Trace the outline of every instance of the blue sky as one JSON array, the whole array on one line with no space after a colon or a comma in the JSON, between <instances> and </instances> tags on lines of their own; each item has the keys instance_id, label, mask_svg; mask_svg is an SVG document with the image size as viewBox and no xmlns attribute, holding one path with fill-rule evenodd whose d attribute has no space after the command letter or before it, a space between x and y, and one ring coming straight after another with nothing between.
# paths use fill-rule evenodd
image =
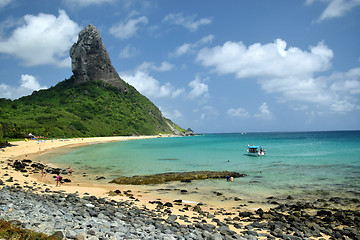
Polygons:
<instances>
[{"instance_id":1,"label":"blue sky","mask_svg":"<svg viewBox=\"0 0 360 240\"><path fill-rule=\"evenodd\" d=\"M79 31L89 24L96 26L110 55L113 65L124 80L134 86L158 106L166 117L185 128L189 127L198 132L302 131L325 130L347 130L360 129L360 0L243 0L217 1L213 0L179 1L154 0L150 1L124 0L60 0L56 1L42 0L0 0L0 97L14 99L30 94L35 90L51 87L72 75L69 49L76 40Z\"/></svg>"}]
</instances>

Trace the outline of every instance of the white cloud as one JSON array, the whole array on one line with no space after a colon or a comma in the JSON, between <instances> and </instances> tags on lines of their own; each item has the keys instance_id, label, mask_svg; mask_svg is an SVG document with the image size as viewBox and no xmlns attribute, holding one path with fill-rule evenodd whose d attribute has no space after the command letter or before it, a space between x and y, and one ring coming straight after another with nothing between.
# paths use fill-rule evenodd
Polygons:
<instances>
[{"instance_id":1,"label":"white cloud","mask_svg":"<svg viewBox=\"0 0 360 240\"><path fill-rule=\"evenodd\" d=\"M63 0L63 2L71 7L86 7L92 5L100 5L106 3L111 3L116 1L114 0Z\"/></svg>"},{"instance_id":2,"label":"white cloud","mask_svg":"<svg viewBox=\"0 0 360 240\"><path fill-rule=\"evenodd\" d=\"M59 9L59 16L57 17L53 15L40 13L38 16L30 15L25 15L24 20L25 24L15 29L9 38L0 40L0 53L12 55L22 60L26 66L49 65L55 65L59 67L69 67L71 63L68 51L75 41L80 30L80 27L68 17L65 11Z\"/></svg>"},{"instance_id":3,"label":"white cloud","mask_svg":"<svg viewBox=\"0 0 360 240\"><path fill-rule=\"evenodd\" d=\"M337 17L342 17L344 16L355 7L360 6L360 0L322 0L320 1L325 2L328 4L327 6L321 15L319 19L319 21L321 21ZM313 4L316 0L307 0L305 4L309 5Z\"/></svg>"},{"instance_id":4,"label":"white cloud","mask_svg":"<svg viewBox=\"0 0 360 240\"><path fill-rule=\"evenodd\" d=\"M269 43L264 45L257 43L247 47L241 42L234 42L228 41L222 46L217 46L213 48L204 48L200 50L197 57L197 61L203 65L209 67L215 67L215 71L221 74L234 74L239 78L266 76L276 77L280 77L298 75L302 75L327 70L331 65L330 61L333 57L333 53L324 43L320 43L316 46L310 48L310 52L302 51L301 49L293 47L286 49L286 42L278 38L274 43Z\"/></svg>"},{"instance_id":5,"label":"white cloud","mask_svg":"<svg viewBox=\"0 0 360 240\"><path fill-rule=\"evenodd\" d=\"M181 112L180 111L176 109L172 110L168 110L161 107L159 107L160 110L165 117L169 119L173 119L172 120L181 118L183 116Z\"/></svg>"},{"instance_id":6,"label":"white cloud","mask_svg":"<svg viewBox=\"0 0 360 240\"><path fill-rule=\"evenodd\" d=\"M130 58L136 56L139 52L136 48L131 46L132 45L128 45L126 46L120 51L119 56L121 58Z\"/></svg>"},{"instance_id":7,"label":"white cloud","mask_svg":"<svg viewBox=\"0 0 360 240\"><path fill-rule=\"evenodd\" d=\"M2 8L6 6L12 2L12 0L0 0L0 8Z\"/></svg>"},{"instance_id":8,"label":"white cloud","mask_svg":"<svg viewBox=\"0 0 360 240\"><path fill-rule=\"evenodd\" d=\"M200 119L203 120L211 118L214 116L218 116L219 115L217 111L211 106L209 105L204 106L200 111L199 109L200 113Z\"/></svg>"},{"instance_id":9,"label":"white cloud","mask_svg":"<svg viewBox=\"0 0 360 240\"><path fill-rule=\"evenodd\" d=\"M205 37L194 43L185 43L176 49L175 52L170 54L171 56L178 57L184 55L188 53L195 53L195 50L200 47L208 43L212 42L212 41L214 37L213 35L209 35Z\"/></svg>"},{"instance_id":10,"label":"white cloud","mask_svg":"<svg viewBox=\"0 0 360 240\"><path fill-rule=\"evenodd\" d=\"M265 92L275 94L281 94L280 100L284 102L293 101L291 102L309 103L324 110L339 112L348 111L358 109L359 98L354 94L359 94L359 88L360 72L359 68L352 69L345 73L335 73L328 76L321 76L315 77L315 75L330 69L333 52L324 43L320 42L316 46L310 47L309 51L304 51L295 47L287 48L285 41L278 39L274 43L262 44L257 43L247 47L241 42L227 42L222 45L211 48L204 48L200 50L197 56L197 61L207 67L211 67L213 71L219 74L233 74L240 79L255 78Z\"/></svg>"},{"instance_id":11,"label":"white cloud","mask_svg":"<svg viewBox=\"0 0 360 240\"><path fill-rule=\"evenodd\" d=\"M184 93L184 89L178 89L169 83L167 83L163 85L160 84L160 82L146 72L137 70L134 74L124 73L120 74L125 81L132 85L141 93L150 98L175 98Z\"/></svg>"},{"instance_id":12,"label":"white cloud","mask_svg":"<svg viewBox=\"0 0 360 240\"><path fill-rule=\"evenodd\" d=\"M232 109L228 109L227 114L228 116L235 117L241 119L249 118L250 116L250 114L245 109L241 108L236 108L238 109L230 108Z\"/></svg>"},{"instance_id":13,"label":"white cloud","mask_svg":"<svg viewBox=\"0 0 360 240\"><path fill-rule=\"evenodd\" d=\"M177 14L172 13L165 16L166 17L162 20L165 22L168 22L172 24L179 25L184 27L190 31L193 32L197 31L200 26L205 25L212 23L212 19L210 18L202 18L198 20L195 20L196 16L197 15L185 16L184 17L183 13L175 13Z\"/></svg>"},{"instance_id":14,"label":"white cloud","mask_svg":"<svg viewBox=\"0 0 360 240\"><path fill-rule=\"evenodd\" d=\"M174 65L166 61L163 61L160 66L156 66L156 64L152 62L144 62L138 66L137 67L136 69L140 71L148 72L151 71L163 72L172 70L174 67Z\"/></svg>"},{"instance_id":15,"label":"white cloud","mask_svg":"<svg viewBox=\"0 0 360 240\"><path fill-rule=\"evenodd\" d=\"M127 39L135 35L139 28L139 25L144 24L144 25L148 23L148 21L147 17L143 16L140 17L131 19L130 19L125 22L121 22L117 24L112 26L110 29L110 33L114 35L116 37L120 39Z\"/></svg>"},{"instance_id":16,"label":"white cloud","mask_svg":"<svg viewBox=\"0 0 360 240\"><path fill-rule=\"evenodd\" d=\"M197 77L192 81L189 83L189 87L192 89L189 94L190 98L197 98L202 96L207 97L208 95L208 85L203 82L208 80L209 79L205 79L201 80L199 76L195 76Z\"/></svg>"},{"instance_id":17,"label":"white cloud","mask_svg":"<svg viewBox=\"0 0 360 240\"><path fill-rule=\"evenodd\" d=\"M33 91L48 88L45 86L41 86L37 79L34 76L26 74L22 74L21 77L20 81L20 85L18 87L14 87L4 84L0 84L0 98L17 99L17 98L31 94Z\"/></svg>"},{"instance_id":18,"label":"white cloud","mask_svg":"<svg viewBox=\"0 0 360 240\"><path fill-rule=\"evenodd\" d=\"M272 113L271 113L267 104L268 103L263 103L259 108L259 113L255 114L255 117L265 119L272 119Z\"/></svg>"},{"instance_id":19,"label":"white cloud","mask_svg":"<svg viewBox=\"0 0 360 240\"><path fill-rule=\"evenodd\" d=\"M348 95L350 94L351 95L360 94L360 68L354 68L345 73L341 72L338 72L334 73L328 77L326 78L333 82L331 85L331 90L335 91L336 92L344 93Z\"/></svg>"}]
</instances>

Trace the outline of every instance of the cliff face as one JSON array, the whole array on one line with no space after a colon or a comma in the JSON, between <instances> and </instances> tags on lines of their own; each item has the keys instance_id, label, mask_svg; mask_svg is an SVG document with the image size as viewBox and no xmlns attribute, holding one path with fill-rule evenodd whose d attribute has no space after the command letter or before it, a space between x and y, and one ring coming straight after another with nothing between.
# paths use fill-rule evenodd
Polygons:
<instances>
[{"instance_id":1,"label":"cliff face","mask_svg":"<svg viewBox=\"0 0 360 240\"><path fill-rule=\"evenodd\" d=\"M70 52L70 56L72 60L72 70L75 79L75 83L83 83L89 81L96 80L100 80L110 84L118 88L121 92L125 92L128 90L125 83L119 76L112 64L108 53L104 45L100 34L96 27L92 25L87 25L79 34L78 41L71 47Z\"/></svg>"}]
</instances>

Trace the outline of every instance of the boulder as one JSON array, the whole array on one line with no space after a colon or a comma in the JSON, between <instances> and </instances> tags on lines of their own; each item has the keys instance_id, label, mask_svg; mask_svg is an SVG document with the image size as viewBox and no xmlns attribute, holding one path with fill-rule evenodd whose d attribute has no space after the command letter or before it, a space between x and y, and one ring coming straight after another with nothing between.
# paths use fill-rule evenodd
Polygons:
<instances>
[{"instance_id":1,"label":"boulder","mask_svg":"<svg viewBox=\"0 0 360 240\"><path fill-rule=\"evenodd\" d=\"M96 27L90 24L83 29L79 34L77 43L73 44L70 50L70 55L72 62L72 70L75 79L75 83L83 83L89 81L102 81L112 85L119 89L122 92L126 92L128 89L126 83L121 79L113 66L111 62L110 57L104 45L100 34Z\"/></svg>"}]
</instances>

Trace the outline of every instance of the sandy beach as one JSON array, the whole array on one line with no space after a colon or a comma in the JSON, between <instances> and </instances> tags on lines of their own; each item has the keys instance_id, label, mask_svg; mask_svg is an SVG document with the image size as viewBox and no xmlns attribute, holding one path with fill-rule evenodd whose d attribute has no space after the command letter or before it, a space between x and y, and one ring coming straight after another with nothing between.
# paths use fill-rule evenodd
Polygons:
<instances>
[{"instance_id":1,"label":"sandy beach","mask_svg":"<svg viewBox=\"0 0 360 240\"><path fill-rule=\"evenodd\" d=\"M109 191L121 188L121 186L110 184L105 185L86 182L87 183L82 183L80 177L74 173L73 176L65 176L67 177L71 177L74 183L70 183L62 184L61 187L55 187L55 181L49 173L44 177L42 177L40 172L36 174L25 174L8 167L9 160L12 162L17 160L32 159L41 154L45 154L60 149L82 146L83 145L104 143L118 141L124 141L140 139L155 138L159 136L141 136L131 137L115 136L113 137L80 138L72 139L58 139L42 141L35 140L11 142L11 146L2 149L0 153L0 165L2 169L9 168L5 170L8 178L12 177L16 182L22 186L27 183L36 182L46 184L46 187L51 189L58 190L60 189L66 192L72 193L77 192L82 195L82 194L86 193L97 196L105 196ZM12 183L5 182L6 185L12 185Z\"/></svg>"},{"instance_id":2,"label":"sandy beach","mask_svg":"<svg viewBox=\"0 0 360 240\"><path fill-rule=\"evenodd\" d=\"M64 183L57 188L54 176L48 173L43 178L40 171L31 174L19 172L8 166L10 164L17 160L32 159L41 154L45 154L56 150L82 146L89 144L98 144L119 141L126 141L153 138L157 138L160 136L137 136L131 137L115 136L113 137L77 138L73 139L58 139L42 141L35 140L11 142L11 146L4 148L0 153L0 166L3 170L3 174L2 178L6 186L10 186L14 184L19 184L20 186L33 185L37 186L36 191L40 194L44 194L48 192L58 191L68 193L76 193L80 196L91 195L98 197L104 197L118 201L130 201L140 207L144 207L153 209L157 206L149 202L159 201L164 202L173 202L176 195L171 194L164 194L164 192L154 193L157 191L148 191L158 187L146 186L123 185L111 184L106 180L99 183L85 179L80 175L75 172L71 175L61 175L65 178L71 179L71 183ZM174 206L172 210L174 214L181 214L181 206ZM190 206L194 206L199 202L188 200L183 200ZM220 209L213 209L213 205L201 207L214 212ZM127 192L130 194L111 194L117 190L123 192ZM189 212L190 216L199 215L195 212ZM10 182L7 182L6 179L14 179ZM222 205L221 211L226 211ZM58 167L52 165L49 167ZM161 136L164 137L172 137L170 136ZM226 218L224 216L219 218Z\"/></svg>"},{"instance_id":3,"label":"sandy beach","mask_svg":"<svg viewBox=\"0 0 360 240\"><path fill-rule=\"evenodd\" d=\"M82 196L85 193L99 197L108 196L108 193L115 190L126 191L130 190L136 196L139 201L137 204L144 205L149 205L148 202L156 200L171 201L185 196L179 194L172 190L182 186L174 184L156 185L145 186L141 185L120 185L107 183L112 179L96 181L92 175L93 179L83 177L82 174L73 169L75 172L70 177L68 173L62 177L71 179L71 182L62 184L61 187L56 187L54 175L47 174L46 177L42 177L40 172L33 174L25 174L10 168L5 172L9 175L6 177L12 177L16 182L22 186L27 183L38 182L47 185L39 189L40 192L46 188L53 190L60 190L70 193L76 192ZM98 144L119 141L126 141L153 138L157 138L160 136L142 136L130 137L117 136L113 137L100 137L88 138L60 139L41 141L33 140L12 142L10 147L5 148L0 153L0 165L2 169L8 166L9 159L13 161L27 159L34 160L37 156L53 152L60 149L63 151L69 148L83 146L89 144ZM204 199L199 196L193 195L190 197L185 197L187 202L193 205L199 202L205 203L204 208L216 208L219 200L213 199ZM220 208L229 211L239 204L229 201L223 201ZM261 204L257 202L256 204L249 203L247 209L254 210L258 208L268 209L271 205L265 204ZM182 184L184 186L186 185L187 191L192 192L196 190L186 184ZM59 167L45 162L44 164L50 167ZM124 197L112 196L112 198L124 200ZM9 186L13 183L4 182ZM255 200L253 199L244 199L247 200ZM156 190L161 189L161 191Z\"/></svg>"},{"instance_id":4,"label":"sandy beach","mask_svg":"<svg viewBox=\"0 0 360 240\"><path fill-rule=\"evenodd\" d=\"M103 181L99 183L95 181L85 181L83 177L75 171L70 177L70 173L62 176L72 181L64 183L59 187L56 187L54 175L48 174L42 178L40 170L32 173L16 171L11 165L17 160L20 161L27 159L34 163L34 158L40 154L48 153L60 149L66 149L72 147L76 147L88 144L94 144L105 143L115 141L124 141L149 138L155 138L160 136L116 137L81 138L75 139L61 139L41 141L36 140L12 142L10 147L3 148L0 154L1 179L5 186L12 186L16 185L25 188L30 188L38 194L48 194L53 192L70 194L75 193L81 196L94 196L111 200L129 202L139 207L154 210L160 206L155 202L167 203L171 203L171 215L183 216L185 209L193 209L185 212L187 216L186 220L180 218L176 220L180 224L199 224L199 222L212 222L214 215L218 221L222 222L237 221L236 224L229 224L229 229L239 234L243 233L244 227L255 222L257 218L253 219L248 217L253 214L258 214L262 216L259 212L266 211L280 204L295 203L296 199L292 202L291 196L287 199L269 199L262 202L231 198L227 199L226 196L222 196L221 204L219 207L219 200L209 199L203 201L198 206L198 199L194 198L189 199L189 196L182 198L181 204L174 204L182 195L178 193L172 194L172 189L161 189L165 191L156 191L162 187L156 186L135 186L110 184ZM355 210L354 205L343 204L337 208ZM265 239L269 231L257 231L264 232L263 237L258 235L258 239ZM322 232L317 238L323 238L328 239L328 236ZM201 211L196 211L194 207L200 206ZM251 215L242 216L244 212ZM168 216L164 213L164 219ZM166 186L171 188L171 184ZM220 196L220 192L216 195ZM190 191L191 187L187 189Z\"/></svg>"}]
</instances>

